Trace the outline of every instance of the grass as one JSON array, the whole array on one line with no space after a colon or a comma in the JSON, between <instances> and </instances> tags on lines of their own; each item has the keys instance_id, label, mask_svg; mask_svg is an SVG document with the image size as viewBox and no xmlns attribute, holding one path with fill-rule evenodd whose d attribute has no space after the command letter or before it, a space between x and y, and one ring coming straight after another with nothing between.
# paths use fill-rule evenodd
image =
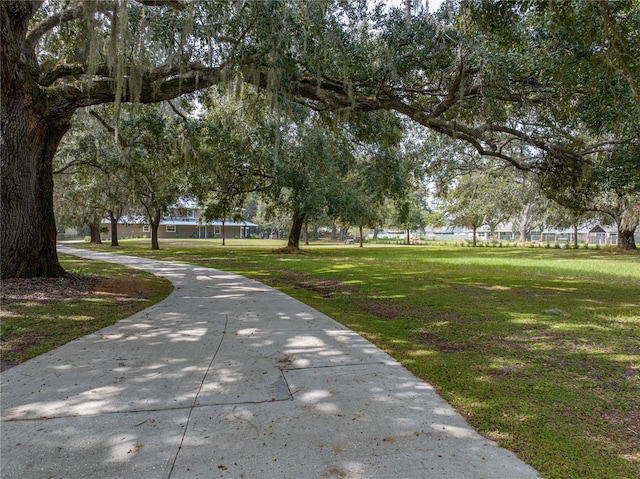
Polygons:
<instances>
[{"instance_id":1,"label":"grass","mask_svg":"<svg viewBox=\"0 0 640 479\"><path fill-rule=\"evenodd\" d=\"M74 339L89 334L137 312L165 298L173 289L170 281L143 272L108 263L87 260L60 254L61 265L69 272L76 273L74 281L87 289L80 293L64 279L49 281L50 289L44 292L38 291L38 285L42 286L43 281L30 287L32 297L15 302L7 302L2 306L0 330L0 348L3 366L17 364L60 346Z\"/></svg>"},{"instance_id":2,"label":"grass","mask_svg":"<svg viewBox=\"0 0 640 479\"><path fill-rule=\"evenodd\" d=\"M377 246L311 245L303 255L273 255L283 242L227 240L227 247L219 247L220 241L163 241L161 251L149 251L149 241L123 241L117 252L173 261L188 262L241 273L276 287L327 314L371 340L429 383L483 435L512 450L547 478L640 478L640 255L587 250L508 248L464 248L424 246Z\"/></svg>"}]
</instances>

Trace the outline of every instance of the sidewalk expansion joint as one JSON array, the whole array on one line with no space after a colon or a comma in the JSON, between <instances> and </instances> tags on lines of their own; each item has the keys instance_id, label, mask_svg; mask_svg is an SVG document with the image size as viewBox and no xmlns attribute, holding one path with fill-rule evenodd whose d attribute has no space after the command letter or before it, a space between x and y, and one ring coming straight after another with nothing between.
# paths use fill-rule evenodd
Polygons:
<instances>
[{"instance_id":1,"label":"sidewalk expansion joint","mask_svg":"<svg viewBox=\"0 0 640 479\"><path fill-rule=\"evenodd\" d=\"M173 458L173 460L170 459L167 466L168 472L162 477L165 479L170 479L173 473L174 468L186 436L190 423L193 411L197 404L198 399L213 364L217 357L225 338L227 335L227 329L229 321L229 316L225 314L225 322L220 341L203 377L197 392L192 403L179 445Z\"/></svg>"}]
</instances>

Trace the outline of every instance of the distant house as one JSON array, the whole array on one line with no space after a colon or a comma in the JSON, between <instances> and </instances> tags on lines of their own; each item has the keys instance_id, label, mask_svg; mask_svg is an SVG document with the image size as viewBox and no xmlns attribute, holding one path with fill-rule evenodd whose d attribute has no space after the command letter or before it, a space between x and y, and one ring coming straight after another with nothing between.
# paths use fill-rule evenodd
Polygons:
<instances>
[{"instance_id":1,"label":"distant house","mask_svg":"<svg viewBox=\"0 0 640 479\"><path fill-rule=\"evenodd\" d=\"M201 211L197 206L186 207L181 205L170 208L170 215L163 218L160 223L158 230L158 238L222 238L223 233L225 238L247 238L254 232L257 225L249 221L236 221L228 220L224 221L220 220L205 222L201 216ZM139 216L134 217L124 217L117 223L118 239L140 238L151 237L151 228L146 217ZM102 221L104 239L110 238L111 223L107 218Z\"/></svg>"},{"instance_id":2,"label":"distant house","mask_svg":"<svg viewBox=\"0 0 640 479\"><path fill-rule=\"evenodd\" d=\"M577 241L581 243L596 244L616 244L617 240L617 231L615 227L608 227L583 225L578 228L577 233ZM575 232L573 228L568 228L564 229L548 229L542 230L538 229L530 231L527 235L526 241L545 243L569 243L575 240ZM515 226L508 222L497 227L492 237L488 226L483 226L477 230L478 240L502 240L511 241L520 239L520 235ZM467 235L471 235L470 231Z\"/></svg>"},{"instance_id":3,"label":"distant house","mask_svg":"<svg viewBox=\"0 0 640 479\"><path fill-rule=\"evenodd\" d=\"M593 226L586 225L578 228L577 236L578 242L592 244L617 244L617 231L615 227L603 227L599 225ZM529 231L526 241L542 243L566 243L573 242L575 233L573 228L566 229L550 229ZM482 241L517 241L521 238L518 229L511 223L507 222L498 226L492 236L487 225L477 229L477 240ZM472 240L472 230L467 228L437 228L427 227L421 236L427 239L448 240ZM636 241L640 241L640 231L636 235Z\"/></svg>"}]
</instances>

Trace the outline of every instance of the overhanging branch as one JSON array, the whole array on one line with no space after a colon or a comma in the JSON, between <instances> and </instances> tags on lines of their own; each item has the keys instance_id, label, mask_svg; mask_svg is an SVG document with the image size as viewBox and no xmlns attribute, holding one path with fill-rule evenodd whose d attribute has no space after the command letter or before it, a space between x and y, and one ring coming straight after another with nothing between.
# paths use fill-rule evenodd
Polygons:
<instances>
[{"instance_id":1,"label":"overhanging branch","mask_svg":"<svg viewBox=\"0 0 640 479\"><path fill-rule=\"evenodd\" d=\"M168 100L218 84L225 80L226 76L224 67L205 67L201 65L191 65L191 69L180 73L178 67L167 68L163 67L148 73L142 77L142 88L137 95L128 88L122 93L121 102L155 103ZM65 110L74 110L78 108L114 102L116 98L113 78L99 78L92 81L83 81L61 86L49 94L57 97L57 108Z\"/></svg>"},{"instance_id":2,"label":"overhanging branch","mask_svg":"<svg viewBox=\"0 0 640 479\"><path fill-rule=\"evenodd\" d=\"M84 7L81 5L77 7L69 9L65 9L45 19L34 27L29 33L26 38L27 45L30 50L32 50L43 35L50 30L61 23L66 22L83 17Z\"/></svg>"},{"instance_id":3,"label":"overhanging branch","mask_svg":"<svg viewBox=\"0 0 640 479\"><path fill-rule=\"evenodd\" d=\"M158 7L167 6L175 9L176 10L181 11L185 9L185 7L183 3L177 0L135 0L139 3L146 6L154 7Z\"/></svg>"}]
</instances>

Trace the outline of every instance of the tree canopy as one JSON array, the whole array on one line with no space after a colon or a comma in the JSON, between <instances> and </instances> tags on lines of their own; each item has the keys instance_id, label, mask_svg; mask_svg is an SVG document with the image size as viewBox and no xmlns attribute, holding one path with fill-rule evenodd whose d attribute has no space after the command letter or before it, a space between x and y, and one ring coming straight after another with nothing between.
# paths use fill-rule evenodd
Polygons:
<instances>
[{"instance_id":1,"label":"tree canopy","mask_svg":"<svg viewBox=\"0 0 640 479\"><path fill-rule=\"evenodd\" d=\"M231 80L249 83L268 93L276 119L284 102L293 101L338 124L349 123L352 133L366 135L372 112L387 111L405 117L431 131L469 145L475 152L551 178L550 184L565 186L590 179L589 172L603 156L615 157L629 145L638 145L640 65L638 27L640 11L637 0L548 2L540 0L447 2L439 13L383 7L366 1L321 0L304 2L291 0L191 2L176 0L89 1L77 0L45 0L28 2L7 0L0 5L1 29L2 204L0 214L3 225L1 270L4 277L64 274L56 258L52 170L53 157L76 109L113 102L116 132L119 128L122 103L156 103L202 90Z\"/></svg>"}]
</instances>

